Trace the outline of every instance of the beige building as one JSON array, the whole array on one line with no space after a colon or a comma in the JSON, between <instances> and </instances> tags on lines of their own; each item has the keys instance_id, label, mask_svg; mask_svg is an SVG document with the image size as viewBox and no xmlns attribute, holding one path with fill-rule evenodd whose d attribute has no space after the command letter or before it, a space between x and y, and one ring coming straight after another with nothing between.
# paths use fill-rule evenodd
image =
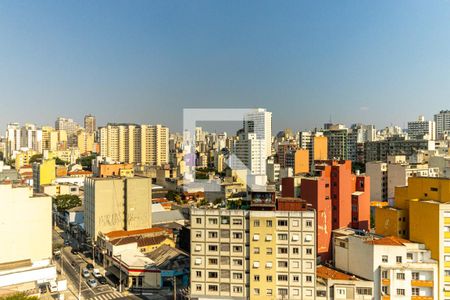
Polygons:
<instances>
[{"instance_id":1,"label":"beige building","mask_svg":"<svg viewBox=\"0 0 450 300\"><path fill-rule=\"evenodd\" d=\"M67 136L67 132L64 130L56 130L52 127L48 126L43 126L42 129L42 150L56 151L57 150L65 150L67 147L68 140Z\"/></svg>"},{"instance_id":2,"label":"beige building","mask_svg":"<svg viewBox=\"0 0 450 300\"><path fill-rule=\"evenodd\" d=\"M87 234L93 239L96 240L99 233L106 233L119 230L134 230L150 228L152 226L151 213L151 182L150 178L144 177L137 177L127 178L86 178L85 183L85 226Z\"/></svg>"},{"instance_id":3,"label":"beige building","mask_svg":"<svg viewBox=\"0 0 450 300\"><path fill-rule=\"evenodd\" d=\"M315 212L310 210L298 211L255 211L216 209L191 209L191 299L314 299L316 282L315 273L316 264L315 237Z\"/></svg>"},{"instance_id":4,"label":"beige building","mask_svg":"<svg viewBox=\"0 0 450 300\"><path fill-rule=\"evenodd\" d=\"M36 285L56 278L56 271L55 267L51 265L52 251L52 201L50 197L46 196L33 196L32 188L28 186L14 186L10 184L0 184L0 230L1 236L0 259L0 298L4 292L13 291L19 291L36 288Z\"/></svg>"},{"instance_id":5,"label":"beige building","mask_svg":"<svg viewBox=\"0 0 450 300\"><path fill-rule=\"evenodd\" d=\"M154 165L161 165L169 162L169 149L168 145L169 139L169 129L161 125L148 125L126 124L109 124L99 129L100 141L100 155L108 157L115 161L130 163L136 163Z\"/></svg>"},{"instance_id":6,"label":"beige building","mask_svg":"<svg viewBox=\"0 0 450 300\"><path fill-rule=\"evenodd\" d=\"M84 129L79 129L76 134L77 140L77 146L81 154L82 153L87 153L94 152L94 134L93 132L89 132Z\"/></svg>"}]
</instances>

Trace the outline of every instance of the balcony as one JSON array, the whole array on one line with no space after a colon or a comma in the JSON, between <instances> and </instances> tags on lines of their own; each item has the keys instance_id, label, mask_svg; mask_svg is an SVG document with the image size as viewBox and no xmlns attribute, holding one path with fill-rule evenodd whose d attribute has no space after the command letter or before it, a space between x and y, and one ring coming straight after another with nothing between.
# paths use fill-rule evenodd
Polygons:
<instances>
[{"instance_id":1,"label":"balcony","mask_svg":"<svg viewBox=\"0 0 450 300\"><path fill-rule=\"evenodd\" d=\"M431 296L411 296L411 300L432 300L435 299Z\"/></svg>"},{"instance_id":2,"label":"balcony","mask_svg":"<svg viewBox=\"0 0 450 300\"><path fill-rule=\"evenodd\" d=\"M446 268L450 268L450 261L445 261L444 264L445 269Z\"/></svg>"},{"instance_id":3,"label":"balcony","mask_svg":"<svg viewBox=\"0 0 450 300\"><path fill-rule=\"evenodd\" d=\"M433 287L433 281L429 280L411 280L411 285L415 287Z\"/></svg>"},{"instance_id":4,"label":"balcony","mask_svg":"<svg viewBox=\"0 0 450 300\"><path fill-rule=\"evenodd\" d=\"M383 278L382 280L382 284L385 285L390 285L390 280L388 279Z\"/></svg>"},{"instance_id":5,"label":"balcony","mask_svg":"<svg viewBox=\"0 0 450 300\"><path fill-rule=\"evenodd\" d=\"M450 232L444 232L444 238L446 239L450 239Z\"/></svg>"},{"instance_id":6,"label":"balcony","mask_svg":"<svg viewBox=\"0 0 450 300\"><path fill-rule=\"evenodd\" d=\"M450 247L444 247L444 253L450 253Z\"/></svg>"},{"instance_id":7,"label":"balcony","mask_svg":"<svg viewBox=\"0 0 450 300\"><path fill-rule=\"evenodd\" d=\"M446 217L444 219L444 224L446 225L450 225L450 218Z\"/></svg>"},{"instance_id":8,"label":"balcony","mask_svg":"<svg viewBox=\"0 0 450 300\"><path fill-rule=\"evenodd\" d=\"M444 276L444 282L446 282L450 283L450 276Z\"/></svg>"},{"instance_id":9,"label":"balcony","mask_svg":"<svg viewBox=\"0 0 450 300\"><path fill-rule=\"evenodd\" d=\"M382 296L381 299L382 300L390 300L390 296L388 295L384 295L386 296Z\"/></svg>"}]
</instances>

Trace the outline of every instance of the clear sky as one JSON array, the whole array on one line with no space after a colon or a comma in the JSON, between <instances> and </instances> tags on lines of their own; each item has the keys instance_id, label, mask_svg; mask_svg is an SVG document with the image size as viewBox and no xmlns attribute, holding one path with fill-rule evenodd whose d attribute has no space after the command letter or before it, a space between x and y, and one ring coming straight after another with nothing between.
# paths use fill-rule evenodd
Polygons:
<instances>
[{"instance_id":1,"label":"clear sky","mask_svg":"<svg viewBox=\"0 0 450 300\"><path fill-rule=\"evenodd\" d=\"M355 122L373 123L379 127L394 123L402 126L422 113L428 118L441 109L450 109L450 1L343 1L230 1L184 1L109 1L0 1L0 128L13 121L52 125L58 114L81 121L85 113L96 114L99 125L109 122L163 123L175 130L181 130L182 108L229 108L264 107L273 112L274 131L287 127L298 129L320 126L329 120L349 124Z\"/></svg>"}]
</instances>

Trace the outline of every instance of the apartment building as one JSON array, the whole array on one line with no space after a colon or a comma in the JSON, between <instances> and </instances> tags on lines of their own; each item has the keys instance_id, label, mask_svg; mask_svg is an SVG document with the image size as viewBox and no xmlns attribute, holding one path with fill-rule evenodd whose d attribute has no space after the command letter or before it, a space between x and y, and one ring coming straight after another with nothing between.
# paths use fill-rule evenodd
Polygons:
<instances>
[{"instance_id":1,"label":"apartment building","mask_svg":"<svg viewBox=\"0 0 450 300\"><path fill-rule=\"evenodd\" d=\"M191 299L314 299L316 282L315 273L315 212L311 210L287 211L256 211L217 209L191 209Z\"/></svg>"},{"instance_id":2,"label":"apartment building","mask_svg":"<svg viewBox=\"0 0 450 300\"><path fill-rule=\"evenodd\" d=\"M450 111L448 110L443 110L439 112L440 113L434 115L434 120L436 124L436 130L437 138L442 139L450 132Z\"/></svg>"},{"instance_id":3,"label":"apartment building","mask_svg":"<svg viewBox=\"0 0 450 300\"><path fill-rule=\"evenodd\" d=\"M430 140L408 140L403 136L393 136L395 137L390 137L384 140L370 141L365 143L365 162L375 161L379 161L386 162L388 157L394 155L404 155L408 158L414 154L418 151L423 150L435 150L435 142Z\"/></svg>"},{"instance_id":4,"label":"apartment building","mask_svg":"<svg viewBox=\"0 0 450 300\"><path fill-rule=\"evenodd\" d=\"M152 227L151 200L151 182L150 178L144 177L122 177L120 178L86 178L84 187L85 189L85 199L84 203L85 213L85 226L87 234L95 241L99 233L106 233L119 230L131 230L144 229Z\"/></svg>"},{"instance_id":5,"label":"apartment building","mask_svg":"<svg viewBox=\"0 0 450 300\"><path fill-rule=\"evenodd\" d=\"M126 124L108 124L107 126L99 128L100 154L119 162L157 165L157 166L168 163L169 159L169 151L168 147L169 137L169 129L161 125L148 125Z\"/></svg>"},{"instance_id":6,"label":"apartment building","mask_svg":"<svg viewBox=\"0 0 450 300\"><path fill-rule=\"evenodd\" d=\"M431 258L438 262L438 275L435 283L438 287L438 291L437 298L445 300L450 299L450 196L450 179L442 178L411 177L409 180L408 186L396 188L394 204L390 207L380 208L376 208L375 220L376 224L376 234L400 236L399 237L423 244L431 251Z\"/></svg>"},{"instance_id":7,"label":"apartment building","mask_svg":"<svg viewBox=\"0 0 450 300\"><path fill-rule=\"evenodd\" d=\"M374 282L374 299L414 299L429 300L438 298L438 262L431 258L431 251L423 244L414 242L393 236L382 237L370 234L362 234L348 229L334 230L334 262L337 269L347 272Z\"/></svg>"},{"instance_id":8,"label":"apartment building","mask_svg":"<svg viewBox=\"0 0 450 300\"><path fill-rule=\"evenodd\" d=\"M436 138L436 123L433 121L426 121L424 116L419 116L417 120L415 121L408 122L408 137L411 139L416 139L435 140Z\"/></svg>"}]
</instances>

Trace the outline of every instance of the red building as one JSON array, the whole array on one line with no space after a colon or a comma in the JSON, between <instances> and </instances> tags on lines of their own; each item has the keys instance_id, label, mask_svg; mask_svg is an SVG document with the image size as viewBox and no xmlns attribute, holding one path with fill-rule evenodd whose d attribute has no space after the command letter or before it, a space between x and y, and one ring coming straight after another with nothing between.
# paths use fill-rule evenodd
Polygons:
<instances>
[{"instance_id":1,"label":"red building","mask_svg":"<svg viewBox=\"0 0 450 300\"><path fill-rule=\"evenodd\" d=\"M370 177L352 174L351 161L322 161L315 164L315 169L318 176L315 177L303 178L301 182L301 198L307 201L317 212L317 252L322 261L331 260L331 241L332 230L345 227L349 227L357 229L366 230L370 230Z\"/></svg>"}]
</instances>

